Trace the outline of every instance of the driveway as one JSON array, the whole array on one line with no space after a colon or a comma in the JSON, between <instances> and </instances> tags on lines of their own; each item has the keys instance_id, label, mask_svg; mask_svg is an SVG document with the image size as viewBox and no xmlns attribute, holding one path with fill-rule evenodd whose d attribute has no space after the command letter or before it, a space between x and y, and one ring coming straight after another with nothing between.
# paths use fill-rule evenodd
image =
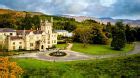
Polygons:
<instances>
[{"instance_id":1,"label":"driveway","mask_svg":"<svg viewBox=\"0 0 140 78\"><path fill-rule=\"evenodd\" d=\"M116 57L124 56L136 54L140 54L140 42L136 42L135 45L135 46L134 50L129 52L120 54L116 54L102 55L89 55L82 53L78 52L70 51L70 47L73 47L72 46L72 44L69 44L69 46L71 46L66 50L59 50L67 53L67 56L61 57L57 57L49 56L49 53L51 53L51 51L49 52L44 52L30 53L20 55L14 56L12 57L15 58L34 58L39 60L52 61L69 61L82 60L97 59L107 58Z\"/></svg>"}]
</instances>

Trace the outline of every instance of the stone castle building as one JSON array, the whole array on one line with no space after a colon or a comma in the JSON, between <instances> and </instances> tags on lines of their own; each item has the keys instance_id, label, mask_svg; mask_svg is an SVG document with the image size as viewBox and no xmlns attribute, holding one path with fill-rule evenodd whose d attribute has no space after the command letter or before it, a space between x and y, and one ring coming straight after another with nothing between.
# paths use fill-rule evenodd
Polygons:
<instances>
[{"instance_id":1,"label":"stone castle building","mask_svg":"<svg viewBox=\"0 0 140 78\"><path fill-rule=\"evenodd\" d=\"M17 50L21 49L28 50L37 50L44 51L48 48L51 48L52 46L57 44L57 33L55 33L52 31L53 27L52 29L53 23L53 19L51 19L51 22L49 22L45 20L43 21L42 19L41 22L40 29L38 30L39 29L35 30L16 30L8 28L0 28L0 43L3 45L1 46L6 45L6 47L9 51L12 50Z\"/></svg>"}]
</instances>

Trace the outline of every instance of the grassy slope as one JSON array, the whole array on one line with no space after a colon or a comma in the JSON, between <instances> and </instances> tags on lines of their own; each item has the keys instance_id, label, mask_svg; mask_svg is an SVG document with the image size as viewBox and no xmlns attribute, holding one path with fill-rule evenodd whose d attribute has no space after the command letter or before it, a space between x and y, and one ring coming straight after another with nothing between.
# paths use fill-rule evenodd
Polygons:
<instances>
[{"instance_id":1,"label":"grassy slope","mask_svg":"<svg viewBox=\"0 0 140 78\"><path fill-rule=\"evenodd\" d=\"M82 52L82 53L91 54L96 54L94 55L98 54L102 54L100 55L105 54L111 54L120 53L124 52L122 53L127 52L133 50L134 46L134 44L127 44L125 48L120 51L116 51L110 48L110 45L100 45L92 44L94 45L88 44L86 48L83 48L83 44L79 43L74 43L73 47L72 48L73 51Z\"/></svg>"},{"instance_id":2,"label":"grassy slope","mask_svg":"<svg viewBox=\"0 0 140 78\"><path fill-rule=\"evenodd\" d=\"M139 69L140 63L140 59L139 61L140 55L133 55L133 56L117 58L108 59L96 60L79 61L67 62L51 62L41 61L33 59L14 59L11 61L15 61L25 70L26 74L34 77L42 78L42 76L44 76L50 78L96 78L111 78L115 77L116 78L120 78L122 76L130 77L131 78L135 78L139 75L140 71Z\"/></svg>"}]
</instances>

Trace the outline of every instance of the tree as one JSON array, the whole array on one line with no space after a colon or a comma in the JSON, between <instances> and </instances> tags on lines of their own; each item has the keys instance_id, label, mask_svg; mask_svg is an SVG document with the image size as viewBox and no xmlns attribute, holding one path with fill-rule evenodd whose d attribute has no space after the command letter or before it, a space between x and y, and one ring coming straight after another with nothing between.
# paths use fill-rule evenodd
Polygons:
<instances>
[{"instance_id":1,"label":"tree","mask_svg":"<svg viewBox=\"0 0 140 78\"><path fill-rule=\"evenodd\" d=\"M97 24L98 25L93 26L91 30L92 38L91 37L92 41L91 42L95 44L107 44L108 43L108 39L103 32L102 28L103 30L103 27L102 26Z\"/></svg>"},{"instance_id":2,"label":"tree","mask_svg":"<svg viewBox=\"0 0 140 78\"><path fill-rule=\"evenodd\" d=\"M78 28L74 31L74 35L75 33L78 37L79 35L79 40L84 44L83 47L86 47L86 45L90 40L90 38L91 34L89 33L91 33L89 28Z\"/></svg>"},{"instance_id":3,"label":"tree","mask_svg":"<svg viewBox=\"0 0 140 78\"><path fill-rule=\"evenodd\" d=\"M0 78L19 78L17 77L23 73L23 72L22 68L15 63L17 62L10 62L7 57L2 57L4 58L0 58Z\"/></svg>"},{"instance_id":4,"label":"tree","mask_svg":"<svg viewBox=\"0 0 140 78\"><path fill-rule=\"evenodd\" d=\"M106 32L111 33L111 29L112 27L110 22L107 22L106 28Z\"/></svg>"},{"instance_id":5,"label":"tree","mask_svg":"<svg viewBox=\"0 0 140 78\"><path fill-rule=\"evenodd\" d=\"M69 30L67 31L71 32L76 29L76 25L72 22L65 22L64 29L65 30Z\"/></svg>"},{"instance_id":6,"label":"tree","mask_svg":"<svg viewBox=\"0 0 140 78\"><path fill-rule=\"evenodd\" d=\"M112 32L112 38L113 38L111 43L111 47L116 50L120 50L125 47L126 40L125 33L124 26L122 21L117 21L119 22L116 22L114 30Z\"/></svg>"},{"instance_id":7,"label":"tree","mask_svg":"<svg viewBox=\"0 0 140 78\"><path fill-rule=\"evenodd\" d=\"M139 37L140 33L140 27L137 27L135 28L137 32L136 33L136 40L139 41L140 41L140 35Z\"/></svg>"},{"instance_id":8,"label":"tree","mask_svg":"<svg viewBox=\"0 0 140 78\"><path fill-rule=\"evenodd\" d=\"M109 38L111 38L111 32L112 26L110 22L107 22L107 26L106 24L105 29L106 34L105 35Z\"/></svg>"},{"instance_id":9,"label":"tree","mask_svg":"<svg viewBox=\"0 0 140 78\"><path fill-rule=\"evenodd\" d=\"M36 15L32 17L32 23L34 24L33 27L34 25L33 29L41 28L40 27L40 17L37 15Z\"/></svg>"},{"instance_id":10,"label":"tree","mask_svg":"<svg viewBox=\"0 0 140 78\"><path fill-rule=\"evenodd\" d=\"M32 19L31 15L27 13L26 14L25 18L22 18L22 24L19 29L31 29L32 25L33 27Z\"/></svg>"},{"instance_id":11,"label":"tree","mask_svg":"<svg viewBox=\"0 0 140 78\"><path fill-rule=\"evenodd\" d=\"M130 43L131 43L135 41L135 37L134 30L133 31L131 27L130 29L130 27L127 23L125 31L126 37L127 42Z\"/></svg>"}]
</instances>

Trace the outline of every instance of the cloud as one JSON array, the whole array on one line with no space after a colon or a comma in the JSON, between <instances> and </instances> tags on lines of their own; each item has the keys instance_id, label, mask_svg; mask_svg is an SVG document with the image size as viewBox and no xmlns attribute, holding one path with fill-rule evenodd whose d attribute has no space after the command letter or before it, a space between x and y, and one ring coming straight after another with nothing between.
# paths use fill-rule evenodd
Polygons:
<instances>
[{"instance_id":1,"label":"cloud","mask_svg":"<svg viewBox=\"0 0 140 78\"><path fill-rule=\"evenodd\" d=\"M104 17L127 17L127 18L132 16L134 18L136 16L140 16L140 0L0 0L0 8L8 8L18 10L35 11L37 11L49 14L62 15L66 14L73 15L83 15L87 16Z\"/></svg>"},{"instance_id":2,"label":"cloud","mask_svg":"<svg viewBox=\"0 0 140 78\"><path fill-rule=\"evenodd\" d=\"M4 5L0 4L0 8L5 9L10 9L10 8Z\"/></svg>"}]
</instances>

